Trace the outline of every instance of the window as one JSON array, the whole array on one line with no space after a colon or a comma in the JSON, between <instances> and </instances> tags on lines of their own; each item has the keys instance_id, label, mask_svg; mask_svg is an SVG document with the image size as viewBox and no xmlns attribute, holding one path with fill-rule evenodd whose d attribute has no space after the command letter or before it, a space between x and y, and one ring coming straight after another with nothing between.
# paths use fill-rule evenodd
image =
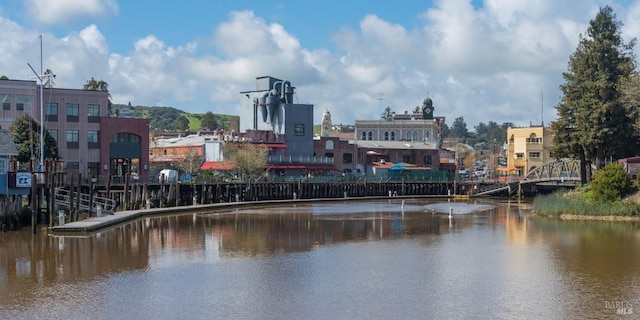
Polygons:
<instances>
[{"instance_id":1,"label":"window","mask_svg":"<svg viewBox=\"0 0 640 320\"><path fill-rule=\"evenodd\" d=\"M406 140L408 141L412 141L412 133L411 131L407 131L406 136Z\"/></svg>"},{"instance_id":2,"label":"window","mask_svg":"<svg viewBox=\"0 0 640 320\"><path fill-rule=\"evenodd\" d=\"M0 100L2 104L2 110L10 110L11 108L11 95L9 94L0 94Z\"/></svg>"},{"instance_id":3,"label":"window","mask_svg":"<svg viewBox=\"0 0 640 320\"><path fill-rule=\"evenodd\" d=\"M411 156L409 155L404 155L402 156L403 160L402 161L406 163L411 163Z\"/></svg>"},{"instance_id":4,"label":"window","mask_svg":"<svg viewBox=\"0 0 640 320\"><path fill-rule=\"evenodd\" d=\"M352 163L353 160L351 159L353 158L352 153L343 153L343 163Z\"/></svg>"},{"instance_id":5,"label":"window","mask_svg":"<svg viewBox=\"0 0 640 320\"><path fill-rule=\"evenodd\" d=\"M45 115L58 115L58 104L56 103L51 102L47 102L45 106Z\"/></svg>"},{"instance_id":6,"label":"window","mask_svg":"<svg viewBox=\"0 0 640 320\"><path fill-rule=\"evenodd\" d=\"M58 105L57 103L47 102L45 106L45 112L46 120L51 121L58 121Z\"/></svg>"},{"instance_id":7,"label":"window","mask_svg":"<svg viewBox=\"0 0 640 320\"><path fill-rule=\"evenodd\" d=\"M6 174L7 172L6 164L6 159L0 159L0 174Z\"/></svg>"},{"instance_id":8,"label":"window","mask_svg":"<svg viewBox=\"0 0 640 320\"><path fill-rule=\"evenodd\" d=\"M536 137L532 137L527 139L527 143L534 144L541 144L542 142L542 138Z\"/></svg>"},{"instance_id":9,"label":"window","mask_svg":"<svg viewBox=\"0 0 640 320\"><path fill-rule=\"evenodd\" d=\"M88 118L88 122L94 123L98 123L100 118L100 106L98 105L92 104L88 104L87 106Z\"/></svg>"},{"instance_id":10,"label":"window","mask_svg":"<svg viewBox=\"0 0 640 320\"><path fill-rule=\"evenodd\" d=\"M529 152L529 158L540 158L540 152Z\"/></svg>"},{"instance_id":11,"label":"window","mask_svg":"<svg viewBox=\"0 0 640 320\"><path fill-rule=\"evenodd\" d=\"M58 140L58 130L56 129L49 129L47 130L49 134L50 135L51 135L56 142L57 144Z\"/></svg>"},{"instance_id":12,"label":"window","mask_svg":"<svg viewBox=\"0 0 640 320\"><path fill-rule=\"evenodd\" d=\"M87 144L89 149L98 149L99 147L99 131L90 130L88 131L87 132Z\"/></svg>"},{"instance_id":13,"label":"window","mask_svg":"<svg viewBox=\"0 0 640 320\"><path fill-rule=\"evenodd\" d=\"M412 141L418 141L419 139L419 135L417 131L414 131L413 133L413 137Z\"/></svg>"},{"instance_id":14,"label":"window","mask_svg":"<svg viewBox=\"0 0 640 320\"><path fill-rule=\"evenodd\" d=\"M77 130L67 130L66 132L67 148L72 148L77 149L79 146L79 131Z\"/></svg>"},{"instance_id":15,"label":"window","mask_svg":"<svg viewBox=\"0 0 640 320\"><path fill-rule=\"evenodd\" d=\"M432 159L432 155L425 155L424 158L424 164L427 165L432 165L433 163Z\"/></svg>"},{"instance_id":16,"label":"window","mask_svg":"<svg viewBox=\"0 0 640 320\"><path fill-rule=\"evenodd\" d=\"M78 122L79 120L79 104L67 103L66 106L66 113L67 121L72 122Z\"/></svg>"},{"instance_id":17,"label":"window","mask_svg":"<svg viewBox=\"0 0 640 320\"><path fill-rule=\"evenodd\" d=\"M372 132L370 130L368 133L368 140L373 140L372 136Z\"/></svg>"},{"instance_id":18,"label":"window","mask_svg":"<svg viewBox=\"0 0 640 320\"><path fill-rule=\"evenodd\" d=\"M333 150L334 148L334 142L331 140L327 140L325 144L325 149L329 150Z\"/></svg>"},{"instance_id":19,"label":"window","mask_svg":"<svg viewBox=\"0 0 640 320\"><path fill-rule=\"evenodd\" d=\"M66 105L67 111L67 116L79 116L79 104L73 104L69 103Z\"/></svg>"},{"instance_id":20,"label":"window","mask_svg":"<svg viewBox=\"0 0 640 320\"><path fill-rule=\"evenodd\" d=\"M299 123L294 125L294 135L297 136L304 136L305 134L305 124L299 124Z\"/></svg>"},{"instance_id":21,"label":"window","mask_svg":"<svg viewBox=\"0 0 640 320\"><path fill-rule=\"evenodd\" d=\"M91 117L99 117L100 115L100 106L98 105L92 104L88 104L87 106L88 116Z\"/></svg>"},{"instance_id":22,"label":"window","mask_svg":"<svg viewBox=\"0 0 640 320\"><path fill-rule=\"evenodd\" d=\"M326 152L328 153L325 153L325 157L329 158L333 158L334 157L334 153L330 152Z\"/></svg>"},{"instance_id":23,"label":"window","mask_svg":"<svg viewBox=\"0 0 640 320\"><path fill-rule=\"evenodd\" d=\"M524 154L522 153L516 153L515 155L517 159L520 159L524 157Z\"/></svg>"},{"instance_id":24,"label":"window","mask_svg":"<svg viewBox=\"0 0 640 320\"><path fill-rule=\"evenodd\" d=\"M110 143L140 143L140 137L134 134L128 133L117 133L119 134L112 135L110 138Z\"/></svg>"},{"instance_id":25,"label":"window","mask_svg":"<svg viewBox=\"0 0 640 320\"><path fill-rule=\"evenodd\" d=\"M79 131L77 130L67 130L67 142L79 142Z\"/></svg>"},{"instance_id":26,"label":"window","mask_svg":"<svg viewBox=\"0 0 640 320\"><path fill-rule=\"evenodd\" d=\"M98 131L89 130L87 133L87 141L90 142L97 143L98 141Z\"/></svg>"},{"instance_id":27,"label":"window","mask_svg":"<svg viewBox=\"0 0 640 320\"><path fill-rule=\"evenodd\" d=\"M390 133L390 139L391 141L395 141L395 132L393 131L391 132Z\"/></svg>"},{"instance_id":28,"label":"window","mask_svg":"<svg viewBox=\"0 0 640 320\"><path fill-rule=\"evenodd\" d=\"M384 133L384 140L387 141L389 140L389 133L390 132L386 131Z\"/></svg>"},{"instance_id":29,"label":"window","mask_svg":"<svg viewBox=\"0 0 640 320\"><path fill-rule=\"evenodd\" d=\"M31 112L32 106L32 97L28 95L16 95L16 110L20 111Z\"/></svg>"},{"instance_id":30,"label":"window","mask_svg":"<svg viewBox=\"0 0 640 320\"><path fill-rule=\"evenodd\" d=\"M367 140L367 134L364 130L361 135L361 140Z\"/></svg>"}]
</instances>

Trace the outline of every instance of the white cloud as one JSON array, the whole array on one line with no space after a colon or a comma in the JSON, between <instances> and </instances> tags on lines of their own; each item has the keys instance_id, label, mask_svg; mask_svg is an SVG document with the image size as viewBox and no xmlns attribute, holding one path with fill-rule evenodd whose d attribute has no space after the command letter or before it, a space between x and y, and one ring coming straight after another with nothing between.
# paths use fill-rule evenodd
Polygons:
<instances>
[{"instance_id":1,"label":"white cloud","mask_svg":"<svg viewBox=\"0 0 640 320\"><path fill-rule=\"evenodd\" d=\"M514 122L517 126L540 122L543 112L546 124L555 117L554 106L560 98L559 86L569 58L600 4L599 0L578 2L546 0L534 1L486 0L482 8L474 8L468 0L440 0L422 13L416 13L417 24L410 29L372 14L363 16L355 30L345 27L331 37L337 49L308 49L280 23L269 23L252 11L231 12L226 21L214 24L210 39L186 39L183 44L169 46L159 37L151 34L134 41L131 52L120 54L109 53L109 42L94 23L62 37L43 34L45 68L50 68L58 75L56 81L59 87L80 88L91 76L108 82L114 102L138 105L169 105L192 112L209 111L238 114L239 92L255 89L255 77L268 75L291 81L300 102L316 104L315 118L318 122L325 108L329 109L335 123L352 123L357 119L376 119L387 105L397 112L411 111L428 95L433 99L436 115L447 117L448 124L462 115L470 129L479 122ZM0 40L5 44L0 67L10 78L30 78L26 63L39 61L38 34L0 16ZM57 23L74 17L116 14L118 9L114 1L78 1L64 0L45 5L42 0L28 0L42 22ZM640 5L636 3L616 11L625 23L623 34L630 37L640 32Z\"/></svg>"},{"instance_id":2,"label":"white cloud","mask_svg":"<svg viewBox=\"0 0 640 320\"><path fill-rule=\"evenodd\" d=\"M41 23L46 24L55 24L64 23L68 20L88 16L96 17L114 15L118 14L118 6L115 0L57 0L53 1L49 0L25 0L25 5L31 16Z\"/></svg>"}]
</instances>

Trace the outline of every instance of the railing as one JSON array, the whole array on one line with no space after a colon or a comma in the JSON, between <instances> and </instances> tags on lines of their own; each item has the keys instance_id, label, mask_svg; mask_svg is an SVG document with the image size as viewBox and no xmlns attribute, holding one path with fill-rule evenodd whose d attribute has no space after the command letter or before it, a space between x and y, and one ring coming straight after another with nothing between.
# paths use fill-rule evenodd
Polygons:
<instances>
[{"instance_id":1,"label":"railing","mask_svg":"<svg viewBox=\"0 0 640 320\"><path fill-rule=\"evenodd\" d=\"M116 203L114 200L107 198L95 196L93 198L93 208L90 207L90 194L80 193L79 196L79 209L83 211L92 212L100 205L102 209L102 212L111 214L115 211ZM73 193L73 202L77 201L78 197L78 193L76 192L71 193L70 191L62 188L56 188L54 201L56 205L68 208L70 206L71 196Z\"/></svg>"},{"instance_id":2,"label":"railing","mask_svg":"<svg viewBox=\"0 0 640 320\"><path fill-rule=\"evenodd\" d=\"M295 157L291 156L267 156L267 163L272 164L279 164L283 163L290 164L294 163L305 164L334 164L334 157L325 157L303 156L299 156Z\"/></svg>"}]
</instances>

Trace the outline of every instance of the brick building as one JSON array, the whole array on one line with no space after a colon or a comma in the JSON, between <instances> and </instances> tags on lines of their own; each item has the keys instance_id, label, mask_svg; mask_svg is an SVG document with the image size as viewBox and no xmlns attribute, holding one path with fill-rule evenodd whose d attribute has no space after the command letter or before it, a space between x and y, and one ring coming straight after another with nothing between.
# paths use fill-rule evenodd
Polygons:
<instances>
[{"instance_id":1,"label":"brick building","mask_svg":"<svg viewBox=\"0 0 640 320\"><path fill-rule=\"evenodd\" d=\"M7 129L15 119L26 114L36 121L41 121L47 131L57 142L60 159L64 165L65 172L72 174L81 174L86 178L105 179L112 175L125 175L122 164L126 163L125 170L132 170L133 164L143 168L148 167L148 120L134 119L109 118L109 92L103 91L56 88L45 88L41 91L41 86L34 81L12 80L0 80L0 100L2 104L0 116L0 126ZM140 175L144 176L146 172L142 171Z\"/></svg>"}]
</instances>

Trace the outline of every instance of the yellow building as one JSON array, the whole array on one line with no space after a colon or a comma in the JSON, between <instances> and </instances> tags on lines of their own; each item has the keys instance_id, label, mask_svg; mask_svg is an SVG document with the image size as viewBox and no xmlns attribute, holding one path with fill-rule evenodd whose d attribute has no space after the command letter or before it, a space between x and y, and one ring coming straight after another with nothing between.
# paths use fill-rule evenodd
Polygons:
<instances>
[{"instance_id":1,"label":"yellow building","mask_svg":"<svg viewBox=\"0 0 640 320\"><path fill-rule=\"evenodd\" d=\"M507 139L508 143L507 150L507 164L508 168L516 168L520 175L524 175L537 167L541 166L551 160L549 150L553 140L553 136L550 128L541 126L533 126L522 128L507 128Z\"/></svg>"}]
</instances>

